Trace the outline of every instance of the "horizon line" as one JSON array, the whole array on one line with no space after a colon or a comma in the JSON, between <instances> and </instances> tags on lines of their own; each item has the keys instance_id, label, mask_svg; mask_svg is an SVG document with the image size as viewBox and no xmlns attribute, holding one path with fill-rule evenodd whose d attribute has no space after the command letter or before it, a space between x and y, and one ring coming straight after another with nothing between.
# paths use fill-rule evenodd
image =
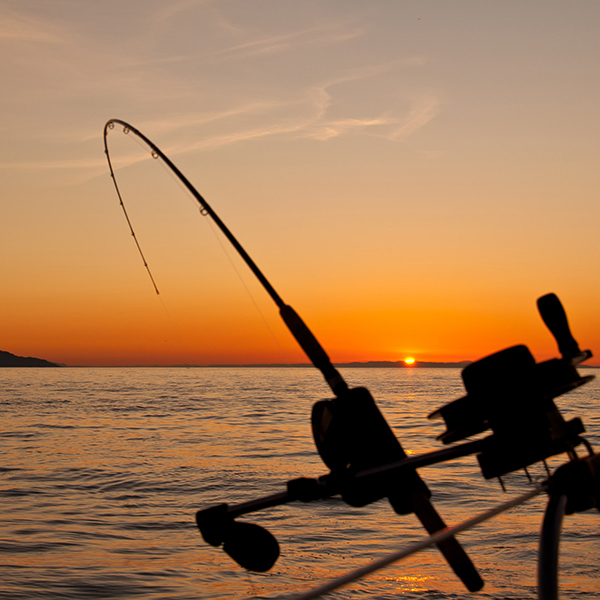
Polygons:
<instances>
[{"instance_id":1,"label":"horizon line","mask_svg":"<svg viewBox=\"0 0 600 600\"><path fill-rule=\"evenodd\" d=\"M58 364L62 367L83 368L315 368L311 362L304 363L243 363L221 364L197 364L193 363L189 364L184 363L180 364L164 364L142 365L138 364L126 365L78 365ZM469 360L450 362L426 361L415 361L415 363L407 364L402 360L397 361L357 361L332 363L334 367L343 368L405 368L409 369L416 368L459 368L464 367L473 362Z\"/></svg>"}]
</instances>

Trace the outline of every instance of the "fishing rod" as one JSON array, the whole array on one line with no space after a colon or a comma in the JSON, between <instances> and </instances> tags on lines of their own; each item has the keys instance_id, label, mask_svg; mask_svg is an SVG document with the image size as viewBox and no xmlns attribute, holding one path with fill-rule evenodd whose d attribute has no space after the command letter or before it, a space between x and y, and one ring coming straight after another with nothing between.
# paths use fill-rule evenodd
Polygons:
<instances>
[{"instance_id":1,"label":"fishing rod","mask_svg":"<svg viewBox=\"0 0 600 600\"><path fill-rule=\"evenodd\" d=\"M571 461L562 467L561 485L550 485L549 489L571 499L566 508L567 513L600 506L600 465L589 444L581 435L585 429L579 417L566 421L554 403L555 398L590 381L593 377L580 377L576 367L593 355L589 350L581 351L571 333L564 308L555 294L548 294L538 299L538 311L557 343L561 357L537 363L525 345L513 346L472 363L461 372L467 395L436 410L428 418L443 418L447 430L437 438L445 444L463 442L443 450L408 457L366 388L350 388L330 360L326 352L294 309L284 302L248 254L210 206L167 156L143 134L123 120L113 119L105 123L104 143L111 176L131 233L154 286L158 292L126 211L111 163L107 138L109 132L118 124L126 134L133 133L148 146L154 158L160 158L199 203L203 214L210 216L243 259L278 307L283 321L315 367L320 370L335 396L332 400L318 400L313 406L311 417L313 438L318 452L330 472L316 479L302 478L289 481L285 492L232 506L224 503L197 511L196 521L204 541L214 546L219 546L245 569L261 572L269 570L280 555L277 540L266 529L254 524L234 520L239 516L294 501L310 502L338 495L350 506L361 507L386 497L397 514L415 513L456 574L471 592L481 589L483 582L472 562L454 535L459 529L448 529L430 501L431 493L416 469L467 455L476 455L484 478L501 478L505 474L528 467L551 456L566 453ZM582 461L575 450L581 443L587 446L590 456ZM493 432L486 437L468 442L462 440L489 430ZM553 502L553 514L559 514L564 502ZM552 535L546 534L546 547L557 546ZM579 490L580 498L575 500L571 488ZM548 516L548 522L557 523L560 518Z\"/></svg>"},{"instance_id":2,"label":"fishing rod","mask_svg":"<svg viewBox=\"0 0 600 600\"><path fill-rule=\"evenodd\" d=\"M244 261L276 304L284 322L311 362L323 375L336 398L318 402L314 405L311 418L313 437L320 456L337 479L347 479L352 472L378 466L407 457L405 452L366 388L361 387L351 388L332 364L326 352L294 309L285 303L246 251L204 198L160 148L136 128L123 120L111 119L104 126L104 146L111 176L122 208L146 269L150 272L136 237L122 198L111 162L108 145L108 133L118 124L126 134L133 133L148 146L154 158L160 158L198 202L202 210L210 216ZM413 468L401 478L385 480L379 476L376 485L347 485L342 496L347 503L353 506L364 506L384 497L388 498L394 510L399 514L415 513L430 535L445 528L446 524L430 502L431 492ZM482 588L483 582L473 564L457 540L452 537L438 544L439 549L457 575L471 592ZM237 546L247 547L246 539L253 533L262 540L268 538L254 530L236 528L235 540L243 540ZM268 553L269 557L275 562L279 553L278 549ZM268 548L275 548L274 544L269 541ZM253 554L250 550L241 554Z\"/></svg>"},{"instance_id":3,"label":"fishing rod","mask_svg":"<svg viewBox=\"0 0 600 600\"><path fill-rule=\"evenodd\" d=\"M113 169L108 146L108 133L117 124L122 126L124 134L132 133L142 140L150 149L153 158L160 158L198 202L203 212L210 216L247 265L277 306L281 316L290 331L316 368L320 370L332 391L338 396L347 390L348 386L339 373L333 366L327 354L315 337L292 307L285 303L246 251L208 203L171 160L153 142L137 129L124 121L117 119L111 119L104 126L104 146L111 176L123 211L139 252L157 293L158 290L138 242L122 198Z\"/></svg>"}]
</instances>

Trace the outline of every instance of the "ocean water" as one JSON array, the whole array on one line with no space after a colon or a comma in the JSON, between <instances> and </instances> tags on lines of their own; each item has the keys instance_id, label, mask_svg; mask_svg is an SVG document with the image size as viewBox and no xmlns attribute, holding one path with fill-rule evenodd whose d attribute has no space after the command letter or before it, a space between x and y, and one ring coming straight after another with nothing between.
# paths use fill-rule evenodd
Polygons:
<instances>
[{"instance_id":1,"label":"ocean water","mask_svg":"<svg viewBox=\"0 0 600 600\"><path fill-rule=\"evenodd\" d=\"M61 369L0 369L1 442L0 485L0 599L108 598L181 599L283 598L306 590L421 538L425 534L414 516L398 517L384 500L362 508L350 508L339 499L273 508L246 517L270 530L280 542L281 556L270 572L259 574L243 571L221 550L203 543L193 520L196 510L221 502L235 503L283 491L287 480L302 476L318 476L327 472L315 451L308 420L313 402L331 396L319 373L314 369L156 368L65 368ZM540 496L459 536L486 583L481 593L468 594L436 549L426 550L329 595L333 598L536 598L537 543L546 497ZM425 418L430 411L464 394L458 369L347 369L342 372L350 384L368 387L408 453L418 453L442 447L435 439L444 427ZM484 481L474 457L465 458L419 470L432 492L435 506L449 524L455 524L531 488L523 473L507 475L505 494L496 481ZM594 598L600 595L600 512L592 511L566 517L560 546L561 598ZM566 417L581 416L595 449L600 446L600 385L596 380L556 401ZM538 465L530 469L534 479L542 479L545 471ZM552 469L564 462L561 456L550 461Z\"/></svg>"}]
</instances>

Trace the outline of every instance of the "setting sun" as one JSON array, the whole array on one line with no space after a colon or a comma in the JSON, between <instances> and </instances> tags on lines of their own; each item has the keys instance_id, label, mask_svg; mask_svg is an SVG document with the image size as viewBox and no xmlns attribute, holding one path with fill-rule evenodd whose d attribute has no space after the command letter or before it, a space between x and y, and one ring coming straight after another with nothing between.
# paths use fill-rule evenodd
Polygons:
<instances>
[{"instance_id":1,"label":"setting sun","mask_svg":"<svg viewBox=\"0 0 600 600\"><path fill-rule=\"evenodd\" d=\"M404 361L406 365L414 365L416 361L413 357L409 357L404 360Z\"/></svg>"}]
</instances>

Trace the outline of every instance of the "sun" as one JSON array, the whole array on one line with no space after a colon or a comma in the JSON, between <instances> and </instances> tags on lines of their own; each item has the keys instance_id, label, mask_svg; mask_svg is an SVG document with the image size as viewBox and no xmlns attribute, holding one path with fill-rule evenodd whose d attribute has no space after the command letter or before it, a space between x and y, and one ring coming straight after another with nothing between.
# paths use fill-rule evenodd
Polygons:
<instances>
[{"instance_id":1,"label":"sun","mask_svg":"<svg viewBox=\"0 0 600 600\"><path fill-rule=\"evenodd\" d=\"M411 357L406 357L408 358L404 359L404 363L408 366L410 366L414 365L416 361L415 358Z\"/></svg>"}]
</instances>

